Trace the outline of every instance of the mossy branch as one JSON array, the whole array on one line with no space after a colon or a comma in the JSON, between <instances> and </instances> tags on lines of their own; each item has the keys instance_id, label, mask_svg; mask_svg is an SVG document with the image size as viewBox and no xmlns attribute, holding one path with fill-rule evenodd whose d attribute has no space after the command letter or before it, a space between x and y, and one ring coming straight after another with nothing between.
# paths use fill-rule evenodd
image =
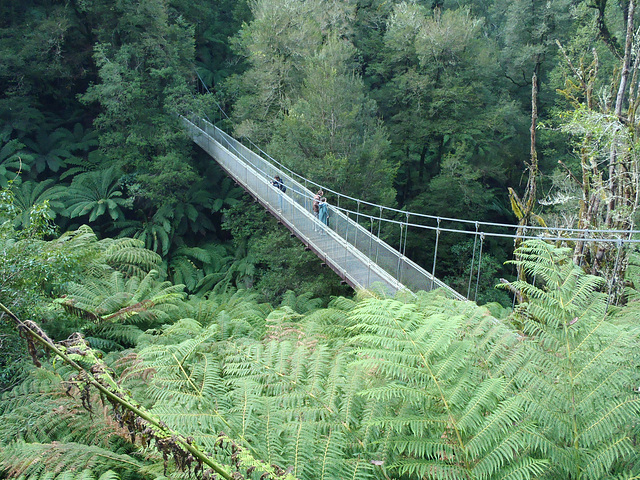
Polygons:
<instances>
[{"instance_id":1,"label":"mossy branch","mask_svg":"<svg viewBox=\"0 0 640 480\"><path fill-rule=\"evenodd\" d=\"M199 449L190 437L186 437L171 429L161 420L152 415L141 406L135 405L111 377L105 364L101 362L80 335L74 335L68 340L57 345L32 321L22 321L0 302L0 309L12 319L29 345L29 350L36 365L41 366L35 354L34 340L42 345L48 352L53 353L78 372L74 380L85 388L81 388L83 405L90 410L88 395L89 387L94 387L111 403L116 417L122 426L126 424L133 441L138 433L145 443L150 439L156 441L156 448L162 452L166 463L169 454L172 454L177 467L182 470L190 469L192 463L196 463L195 472L207 477L216 474L225 479L230 480L244 478L239 472L239 468L246 468L248 476L257 469L266 472L264 478L279 478L285 480L294 480L292 476L279 467L266 465L254 458L245 450L223 434L220 434L217 446L224 448L225 443L231 447L234 472L232 466L221 465ZM207 475L204 466L210 469Z\"/></svg>"}]
</instances>

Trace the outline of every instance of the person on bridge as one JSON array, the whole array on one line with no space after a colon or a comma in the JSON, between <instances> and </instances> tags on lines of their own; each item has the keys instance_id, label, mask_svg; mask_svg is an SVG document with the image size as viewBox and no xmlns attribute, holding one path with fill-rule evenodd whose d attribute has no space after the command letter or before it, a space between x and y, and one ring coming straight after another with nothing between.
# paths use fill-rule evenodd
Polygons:
<instances>
[{"instance_id":1,"label":"person on bridge","mask_svg":"<svg viewBox=\"0 0 640 480\"><path fill-rule=\"evenodd\" d=\"M324 196L320 199L319 206L319 219L320 221L323 225L328 226L328 207L327 200ZM322 232L323 236L325 233L323 230Z\"/></svg>"},{"instance_id":2,"label":"person on bridge","mask_svg":"<svg viewBox=\"0 0 640 480\"><path fill-rule=\"evenodd\" d=\"M319 213L319 204L321 200L323 197L324 192L320 188L314 197L313 201L312 210L315 217L318 217Z\"/></svg>"},{"instance_id":3,"label":"person on bridge","mask_svg":"<svg viewBox=\"0 0 640 480\"><path fill-rule=\"evenodd\" d=\"M323 196L324 192L321 188L316 194L313 199L312 210L314 217L318 218L319 214L319 205L320 201ZM317 230L315 222L314 223L314 231L316 231Z\"/></svg>"},{"instance_id":4,"label":"person on bridge","mask_svg":"<svg viewBox=\"0 0 640 480\"><path fill-rule=\"evenodd\" d=\"M279 195L279 211L282 212L283 206L283 200L282 193L286 193L286 188L283 181L279 175L276 175L273 180L271 184L279 190L280 190Z\"/></svg>"},{"instance_id":5,"label":"person on bridge","mask_svg":"<svg viewBox=\"0 0 640 480\"><path fill-rule=\"evenodd\" d=\"M283 193L286 192L286 188L283 181L279 175L276 175L273 181L272 180L272 185L274 186L283 192Z\"/></svg>"}]
</instances>

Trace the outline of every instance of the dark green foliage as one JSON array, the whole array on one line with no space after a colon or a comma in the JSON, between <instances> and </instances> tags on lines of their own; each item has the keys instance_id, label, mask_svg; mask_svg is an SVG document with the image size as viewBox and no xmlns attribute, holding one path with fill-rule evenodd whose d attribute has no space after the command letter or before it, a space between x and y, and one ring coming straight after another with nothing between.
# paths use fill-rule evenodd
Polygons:
<instances>
[{"instance_id":1,"label":"dark green foliage","mask_svg":"<svg viewBox=\"0 0 640 480\"><path fill-rule=\"evenodd\" d=\"M330 295L348 292L349 288L339 285L339 278L335 276L331 270L322 267L317 257L310 252L304 251L302 246L296 239L292 239L288 232L282 228L256 205L246 201L226 211L224 227L230 231L236 245L236 258L229 271L230 276L229 281L233 280L238 287L245 288L253 287L269 302L275 302L288 290L311 292L314 297L326 297Z\"/></svg>"},{"instance_id":2,"label":"dark green foliage","mask_svg":"<svg viewBox=\"0 0 640 480\"><path fill-rule=\"evenodd\" d=\"M244 22L250 19L249 1L243 0L222 0L213 5L208 5L204 9L196 2L187 1L183 2L173 1L173 5L187 20L191 24L195 26L196 55L196 70L209 89L217 89L223 80L240 68L239 61L232 53L229 38L235 34Z\"/></svg>"},{"instance_id":3,"label":"dark green foliage","mask_svg":"<svg viewBox=\"0 0 640 480\"><path fill-rule=\"evenodd\" d=\"M19 180L21 172L30 170L30 165L32 156L21 149L25 146L16 139L8 140L8 135L3 132L0 136L0 144L2 145L0 149L0 188L7 188L10 182Z\"/></svg>"},{"instance_id":4,"label":"dark green foliage","mask_svg":"<svg viewBox=\"0 0 640 480\"><path fill-rule=\"evenodd\" d=\"M207 292L211 289L226 276L228 267L232 259L226 247L220 244L209 244L202 247L178 247L171 255L168 266L168 270L174 282L184 284L186 289L191 292Z\"/></svg>"},{"instance_id":5,"label":"dark green foliage","mask_svg":"<svg viewBox=\"0 0 640 480\"><path fill-rule=\"evenodd\" d=\"M173 17L161 1L139 2L134 0L120 3L110 17L114 24L103 24L100 30L100 42L94 47L96 63L99 69L100 82L91 86L83 97L85 103L99 102L103 109L94 122L100 133L100 144L124 172L137 172L139 181L144 185L144 194L150 201L158 203L174 198L197 178L187 156L187 142L177 126L177 119L167 114L176 110L189 93L187 83L192 67L194 48L191 28L179 17ZM116 41L112 43L113 36L116 32Z\"/></svg>"},{"instance_id":6,"label":"dark green foliage","mask_svg":"<svg viewBox=\"0 0 640 480\"><path fill-rule=\"evenodd\" d=\"M486 245L482 245L483 251L480 250L481 246L480 239L472 240L462 243L456 243L450 247L444 241L447 236L443 234L441 238L443 249L438 260L439 268L443 268L442 263L453 270L453 275L444 277L445 283L466 296L468 293L470 299L481 305L496 302L506 307L512 307L513 299L507 292L494 288L500 281L500 275L503 270L501 263L490 253ZM448 237L459 238L455 234Z\"/></svg>"},{"instance_id":7,"label":"dark green foliage","mask_svg":"<svg viewBox=\"0 0 640 480\"><path fill-rule=\"evenodd\" d=\"M34 140L26 140L25 145L34 153L33 163L33 167L38 174L42 173L47 169L54 173L58 172L62 168L66 165L66 160L73 156L65 140L59 131L49 134L44 131L39 131Z\"/></svg>"}]
</instances>

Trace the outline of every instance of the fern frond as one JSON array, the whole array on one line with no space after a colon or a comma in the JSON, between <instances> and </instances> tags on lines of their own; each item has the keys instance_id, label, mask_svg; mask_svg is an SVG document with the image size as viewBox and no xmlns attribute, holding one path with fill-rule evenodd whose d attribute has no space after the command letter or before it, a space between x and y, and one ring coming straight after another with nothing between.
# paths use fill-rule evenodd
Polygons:
<instances>
[{"instance_id":1,"label":"fern frond","mask_svg":"<svg viewBox=\"0 0 640 480\"><path fill-rule=\"evenodd\" d=\"M224 372L232 387L230 395L235 424L241 425L252 446L264 456L273 460L283 458L301 478L370 478L374 471L365 452L374 448L372 439L365 433L369 443L364 443L359 432L362 427L371 433L374 428L361 424L367 402L358 394L362 385L362 374L354 375L356 369L348 365L352 355L345 352L336 355L334 348L326 344L306 344L288 340L272 341L265 343L249 343L239 347L237 353L227 356Z\"/></svg>"},{"instance_id":2,"label":"fern frond","mask_svg":"<svg viewBox=\"0 0 640 480\"><path fill-rule=\"evenodd\" d=\"M136 346L138 341L143 332L136 325L127 325L108 323L104 323L89 327L85 331L85 338L93 348L97 348L103 350L111 350L117 347L118 349Z\"/></svg>"},{"instance_id":3,"label":"fern frond","mask_svg":"<svg viewBox=\"0 0 640 480\"><path fill-rule=\"evenodd\" d=\"M175 318L180 312L184 295L182 285L173 285L169 282L159 282L157 270L150 270L141 281L138 277L125 278L124 274L118 271L114 271L106 278L95 278L87 281L82 284L71 282L66 285L67 295L55 301L70 313L91 320L95 323L112 322L124 322L140 324L148 324L169 322L171 318Z\"/></svg>"},{"instance_id":4,"label":"fern frond","mask_svg":"<svg viewBox=\"0 0 640 480\"><path fill-rule=\"evenodd\" d=\"M69 442L80 442L105 448L117 449L123 445L118 428L99 414L90 414L87 410L78 408L77 392L70 387L74 384L64 383L58 374L50 373L43 369L38 369L31 372L27 380L9 392L5 393L0 401L0 437L4 442L49 443L54 441ZM98 404L97 398L89 398L89 402ZM60 373L65 373L65 368L57 368Z\"/></svg>"},{"instance_id":5,"label":"fern frond","mask_svg":"<svg viewBox=\"0 0 640 480\"><path fill-rule=\"evenodd\" d=\"M184 284L189 291L194 291L197 285L201 282L204 277L202 270L200 269L192 262L187 258L183 256L173 256L169 268L172 273L173 280L177 283Z\"/></svg>"},{"instance_id":6,"label":"fern frond","mask_svg":"<svg viewBox=\"0 0 640 480\"><path fill-rule=\"evenodd\" d=\"M358 360L353 364L371 373L368 388L361 393L371 400L391 406L394 413L370 419L370 425L388 433L386 456L391 460L386 467L404 475L426 476L432 478L491 478L505 467L526 456L527 436L523 429L515 436L512 431L523 418L523 399L508 388L509 382L504 378L486 376L499 366L510 355L495 350L495 345L514 345L516 336L480 308L467 305L455 307L453 301L441 298L442 306L451 305L453 316L435 307L424 313L414 305L388 299L370 299L360 302L350 315L359 322L352 329L359 334L352 340L358 347ZM492 355L494 365L477 366L475 359L482 358L483 349ZM484 318L484 324L475 318ZM474 342L465 339L468 334Z\"/></svg>"},{"instance_id":7,"label":"fern frond","mask_svg":"<svg viewBox=\"0 0 640 480\"><path fill-rule=\"evenodd\" d=\"M304 314L317 309L322 305L322 300L317 298L313 298L313 294L309 292L297 295L293 291L289 290L283 295L280 307L288 307L300 314Z\"/></svg>"},{"instance_id":8,"label":"fern frond","mask_svg":"<svg viewBox=\"0 0 640 480\"><path fill-rule=\"evenodd\" d=\"M42 475L34 474L28 476L22 475L16 478L16 480L121 480L121 476L112 470L107 470L98 477L97 477L92 470L87 469L79 472L69 471L62 472L58 475L51 472L46 472Z\"/></svg>"},{"instance_id":9,"label":"fern frond","mask_svg":"<svg viewBox=\"0 0 640 480\"><path fill-rule=\"evenodd\" d=\"M635 382L637 364L630 364L628 353L636 342L635 336L629 330L612 324L606 316L606 296L597 292L602 280L584 273L572 263L570 253L541 242L526 242L520 262L526 272L542 274L544 281L539 287L519 281L519 288L528 295L529 301L518 308L515 313L531 340L526 343L531 356L530 363L520 371L518 383L527 387L527 411L540 426L544 440L536 440L536 447L541 448L551 461L551 475L578 478L604 478L614 463L623 462L633 455L629 442L630 426L639 413L640 399L629 391L629 385ZM536 254L540 254L542 269L534 266ZM591 473L584 477L586 470Z\"/></svg>"},{"instance_id":10,"label":"fern frond","mask_svg":"<svg viewBox=\"0 0 640 480\"><path fill-rule=\"evenodd\" d=\"M67 470L74 471L88 469L95 471L113 470L122 474L133 475L139 471L143 464L129 455L119 454L103 448L72 442L68 443L54 442L47 444L16 442L4 447L3 458L0 464L6 470L9 477L39 475L48 472L56 475Z\"/></svg>"},{"instance_id":11,"label":"fern frond","mask_svg":"<svg viewBox=\"0 0 640 480\"><path fill-rule=\"evenodd\" d=\"M161 257L155 252L145 249L142 241L131 238L120 238L118 239L107 239L100 241L105 249L103 254L105 263L116 270L120 271L129 277L134 276L142 278L152 270L158 268L161 262Z\"/></svg>"}]
</instances>

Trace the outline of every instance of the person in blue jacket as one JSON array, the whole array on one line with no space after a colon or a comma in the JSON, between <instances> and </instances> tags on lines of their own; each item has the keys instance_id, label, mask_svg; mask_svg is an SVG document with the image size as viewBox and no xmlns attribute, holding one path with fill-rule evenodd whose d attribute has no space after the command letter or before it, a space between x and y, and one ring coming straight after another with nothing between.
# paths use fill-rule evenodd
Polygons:
<instances>
[{"instance_id":1,"label":"person in blue jacket","mask_svg":"<svg viewBox=\"0 0 640 480\"><path fill-rule=\"evenodd\" d=\"M321 223L327 226L328 226L328 206L327 202L326 197L322 197L320 200L319 205L319 209L318 216ZM321 233L324 234L324 232Z\"/></svg>"}]
</instances>

